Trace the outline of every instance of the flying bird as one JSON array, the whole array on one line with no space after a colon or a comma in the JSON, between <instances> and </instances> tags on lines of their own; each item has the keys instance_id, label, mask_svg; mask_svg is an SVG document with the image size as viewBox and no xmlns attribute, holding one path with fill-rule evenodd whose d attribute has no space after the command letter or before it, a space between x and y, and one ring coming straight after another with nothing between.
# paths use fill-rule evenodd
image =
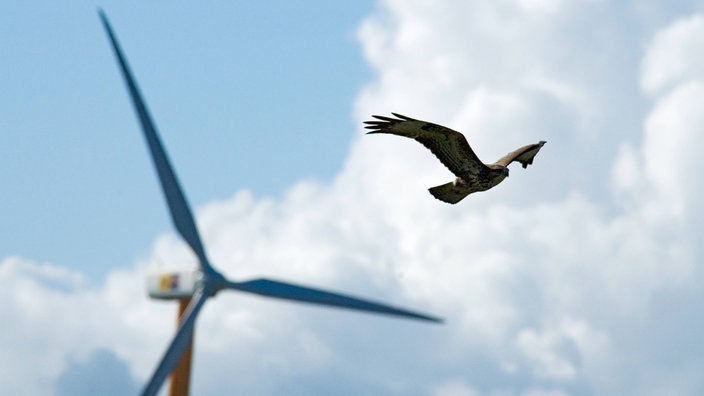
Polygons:
<instances>
[{"instance_id":1,"label":"flying bird","mask_svg":"<svg viewBox=\"0 0 704 396\"><path fill-rule=\"evenodd\" d=\"M509 176L508 165L513 162L519 162L524 168L533 163L534 158L546 141L541 141L537 143L523 146L507 154L492 164L486 164L481 161L474 152L463 134L440 125L407 117L396 113L391 114L397 118L374 115L375 120L365 121L365 128L372 130L367 134L385 133L402 136L414 139L429 149L456 177L454 181L434 187L429 188L429 192L437 199L454 205L473 192L485 191L492 188Z\"/></svg>"}]
</instances>

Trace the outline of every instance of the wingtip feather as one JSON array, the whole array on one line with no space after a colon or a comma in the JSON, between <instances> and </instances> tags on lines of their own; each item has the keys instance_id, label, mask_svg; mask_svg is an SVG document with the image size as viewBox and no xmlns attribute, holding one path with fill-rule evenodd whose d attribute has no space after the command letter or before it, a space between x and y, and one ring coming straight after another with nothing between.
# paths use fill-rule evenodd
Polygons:
<instances>
[{"instance_id":1,"label":"wingtip feather","mask_svg":"<svg viewBox=\"0 0 704 396\"><path fill-rule=\"evenodd\" d=\"M409 121L414 121L416 120L410 117L399 114L400 113L391 112L392 115L402 120Z\"/></svg>"}]
</instances>

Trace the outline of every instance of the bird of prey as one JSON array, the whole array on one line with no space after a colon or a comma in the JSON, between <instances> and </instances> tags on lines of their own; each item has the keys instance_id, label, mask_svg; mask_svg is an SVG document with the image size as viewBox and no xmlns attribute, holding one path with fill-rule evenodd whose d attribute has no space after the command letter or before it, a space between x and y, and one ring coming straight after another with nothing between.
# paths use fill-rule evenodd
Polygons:
<instances>
[{"instance_id":1,"label":"bird of prey","mask_svg":"<svg viewBox=\"0 0 704 396\"><path fill-rule=\"evenodd\" d=\"M391 114L397 118L374 115L375 120L365 121L366 128L372 130L367 134L384 133L402 136L414 139L422 144L430 150L456 177L454 181L434 187L429 188L429 192L437 199L451 204L455 204L471 193L491 189L509 176L508 165L512 162L519 162L525 168L532 163L534 158L546 141L542 141L521 147L507 154L492 164L484 164L474 152L463 134L443 126L428 122L415 119L395 113Z\"/></svg>"}]
</instances>

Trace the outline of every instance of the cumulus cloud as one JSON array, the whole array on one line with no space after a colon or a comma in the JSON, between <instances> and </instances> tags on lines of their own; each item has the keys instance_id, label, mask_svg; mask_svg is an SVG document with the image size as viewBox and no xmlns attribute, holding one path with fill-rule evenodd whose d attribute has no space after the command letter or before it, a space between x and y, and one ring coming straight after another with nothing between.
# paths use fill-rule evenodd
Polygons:
<instances>
[{"instance_id":1,"label":"cumulus cloud","mask_svg":"<svg viewBox=\"0 0 704 396\"><path fill-rule=\"evenodd\" d=\"M353 110L359 123L372 114L396 111L464 130L481 158L490 161L523 144L548 140L532 167L513 171L510 179L489 192L473 195L453 207L432 199L425 189L453 178L420 144L391 135L355 137L343 170L329 185L303 180L277 199L253 197L247 190L197 209L198 221L213 262L233 279L268 276L364 295L445 316L448 324L436 326L266 301L261 298L223 293L206 306L197 324L194 394L217 394L228 383L247 394L294 394L543 395L700 394L703 390L701 348L689 348L704 328L704 321L691 315L704 306L699 269L702 189L696 178L703 161L696 149L702 142L704 92L697 55L700 15L683 15L654 31L634 29L638 13L607 2L522 1L470 2L387 1L360 25L359 36L365 58L378 74L361 92ZM70 270L15 257L0 261L2 319L13 326L2 335L1 394L49 394L80 363L102 349L130 367L130 381L144 381L160 356L173 328L173 306L147 301L142 290L146 270L167 264L194 265L194 257L174 235L158 237L151 254L130 268L114 271L102 285L92 285Z\"/></svg>"},{"instance_id":2,"label":"cumulus cloud","mask_svg":"<svg viewBox=\"0 0 704 396\"><path fill-rule=\"evenodd\" d=\"M678 20L670 26L656 33L642 63L641 86L648 93L655 94L685 80L689 80L693 78L701 78L701 71L704 64L704 59L698 50L704 45L704 15L692 15Z\"/></svg>"},{"instance_id":3,"label":"cumulus cloud","mask_svg":"<svg viewBox=\"0 0 704 396\"><path fill-rule=\"evenodd\" d=\"M71 361L56 382L56 394L68 396L117 395L138 394L140 387L131 376L126 365L109 350L96 350L84 361Z\"/></svg>"}]
</instances>

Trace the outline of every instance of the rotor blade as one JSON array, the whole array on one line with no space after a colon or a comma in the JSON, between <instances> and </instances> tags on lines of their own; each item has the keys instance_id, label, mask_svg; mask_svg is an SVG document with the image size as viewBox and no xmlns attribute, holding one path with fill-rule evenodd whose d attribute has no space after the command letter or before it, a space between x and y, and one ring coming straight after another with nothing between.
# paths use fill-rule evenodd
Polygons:
<instances>
[{"instance_id":1,"label":"rotor blade","mask_svg":"<svg viewBox=\"0 0 704 396\"><path fill-rule=\"evenodd\" d=\"M181 189L176 176L170 164L166 153L159 138L158 133L145 104L115 35L104 12L99 10L100 17L111 42L114 52L119 64L133 104L136 111L146 140L148 144L153 162L160 180L162 189L170 210L171 217L176 229L189 245L197 256L203 269L208 271L212 269L206 257L203 246L187 201Z\"/></svg>"},{"instance_id":2,"label":"rotor blade","mask_svg":"<svg viewBox=\"0 0 704 396\"><path fill-rule=\"evenodd\" d=\"M195 292L187 309L184 313L184 317L178 330L147 385L142 393L143 396L149 396L156 395L164 381L175 368L184 352L189 344L197 316L207 298L202 288Z\"/></svg>"},{"instance_id":3,"label":"rotor blade","mask_svg":"<svg viewBox=\"0 0 704 396\"><path fill-rule=\"evenodd\" d=\"M256 279L251 281L241 282L228 282L229 288L260 295L287 300L330 306L368 312L384 314L427 321L442 323L442 319L374 302L340 294L326 291L268 279Z\"/></svg>"}]
</instances>

